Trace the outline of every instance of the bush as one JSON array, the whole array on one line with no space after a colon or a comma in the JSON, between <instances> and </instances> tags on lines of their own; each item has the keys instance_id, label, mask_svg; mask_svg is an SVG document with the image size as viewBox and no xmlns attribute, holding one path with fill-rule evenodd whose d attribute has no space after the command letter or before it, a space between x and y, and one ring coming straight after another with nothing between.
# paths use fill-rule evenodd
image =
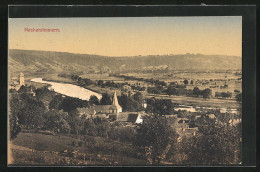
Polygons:
<instances>
[{"instance_id":1,"label":"bush","mask_svg":"<svg viewBox=\"0 0 260 172\"><path fill-rule=\"evenodd\" d=\"M109 138L116 140L118 140L124 142L132 142L134 139L136 134L136 130L132 127L116 127L110 130L112 131L109 134Z\"/></svg>"}]
</instances>

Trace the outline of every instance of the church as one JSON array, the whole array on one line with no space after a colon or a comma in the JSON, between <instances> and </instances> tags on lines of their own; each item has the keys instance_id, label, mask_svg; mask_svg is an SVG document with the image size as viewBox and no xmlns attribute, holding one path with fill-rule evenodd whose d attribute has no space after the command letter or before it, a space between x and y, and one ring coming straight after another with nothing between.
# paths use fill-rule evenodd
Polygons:
<instances>
[{"instance_id":1,"label":"church","mask_svg":"<svg viewBox=\"0 0 260 172\"><path fill-rule=\"evenodd\" d=\"M96 117L98 116L104 118L115 118L117 119L118 114L122 112L122 107L119 105L117 96L115 91L113 96L113 100L112 105L94 105L90 107L86 108L77 108L78 111L80 116L86 116L86 118L92 117Z\"/></svg>"},{"instance_id":2,"label":"church","mask_svg":"<svg viewBox=\"0 0 260 172\"><path fill-rule=\"evenodd\" d=\"M88 108L77 108L77 109L79 113L80 117L91 118L97 118L95 117L105 118L118 121L120 122L133 123L142 123L143 119L141 117L147 115L143 112L122 112L122 108L119 103L118 100L116 93L116 91L113 96L113 100L111 105L94 105Z\"/></svg>"}]
</instances>

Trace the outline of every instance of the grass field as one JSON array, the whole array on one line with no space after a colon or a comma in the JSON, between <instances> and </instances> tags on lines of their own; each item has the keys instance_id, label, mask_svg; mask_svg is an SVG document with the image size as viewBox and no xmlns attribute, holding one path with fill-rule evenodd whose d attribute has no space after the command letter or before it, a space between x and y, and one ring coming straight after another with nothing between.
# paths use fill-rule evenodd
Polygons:
<instances>
[{"instance_id":1,"label":"grass field","mask_svg":"<svg viewBox=\"0 0 260 172\"><path fill-rule=\"evenodd\" d=\"M209 99L197 98L181 96L175 96L161 95L153 94L149 94L145 96L148 98L154 97L160 99L170 99L174 102L172 103L177 103L183 105L191 105L205 107L226 108L240 108L241 105L237 102L235 100L227 99Z\"/></svg>"},{"instance_id":2,"label":"grass field","mask_svg":"<svg viewBox=\"0 0 260 172\"><path fill-rule=\"evenodd\" d=\"M11 150L10 155L12 160L11 165L55 165L119 165L145 165L146 161L144 160L135 158L135 151L131 144L127 142L121 142L100 137L83 136L69 135L49 135L41 133L36 133L28 131L22 131L15 139L11 141L9 149ZM72 155L68 152L74 152Z\"/></svg>"}]
</instances>

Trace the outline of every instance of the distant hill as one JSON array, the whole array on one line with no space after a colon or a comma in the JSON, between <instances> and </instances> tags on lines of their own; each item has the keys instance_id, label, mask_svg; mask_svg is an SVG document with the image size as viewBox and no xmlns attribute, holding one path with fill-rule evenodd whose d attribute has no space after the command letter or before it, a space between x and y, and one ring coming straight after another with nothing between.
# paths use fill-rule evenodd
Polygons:
<instances>
[{"instance_id":1,"label":"distant hill","mask_svg":"<svg viewBox=\"0 0 260 172\"><path fill-rule=\"evenodd\" d=\"M95 55L83 54L79 54L60 52L41 51L31 50L22 50L10 49L9 52L9 68L12 72L29 71L53 71L57 72L68 71L85 71L99 69L102 67L108 68L113 71L118 69L122 66L127 69L134 68L146 68L166 65L172 68L187 69L203 69L207 70L218 69L218 70L225 69L241 69L242 61L242 57L233 56L211 55L194 54L172 55L156 55L142 56L120 57L111 57Z\"/></svg>"}]
</instances>

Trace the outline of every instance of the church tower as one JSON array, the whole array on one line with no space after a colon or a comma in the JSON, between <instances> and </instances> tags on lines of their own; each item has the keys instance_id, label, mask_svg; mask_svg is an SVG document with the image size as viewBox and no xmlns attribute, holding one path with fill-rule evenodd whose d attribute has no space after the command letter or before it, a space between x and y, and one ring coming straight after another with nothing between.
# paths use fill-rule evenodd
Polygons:
<instances>
[{"instance_id":1,"label":"church tower","mask_svg":"<svg viewBox=\"0 0 260 172\"><path fill-rule=\"evenodd\" d=\"M19 83L20 87L23 86L25 86L24 78L24 74L22 73L20 73L19 78Z\"/></svg>"},{"instance_id":2,"label":"church tower","mask_svg":"<svg viewBox=\"0 0 260 172\"><path fill-rule=\"evenodd\" d=\"M122 112L122 107L119 105L116 93L115 91L113 98L113 101L111 106L109 110L110 110L110 113L118 114L118 113Z\"/></svg>"}]
</instances>

